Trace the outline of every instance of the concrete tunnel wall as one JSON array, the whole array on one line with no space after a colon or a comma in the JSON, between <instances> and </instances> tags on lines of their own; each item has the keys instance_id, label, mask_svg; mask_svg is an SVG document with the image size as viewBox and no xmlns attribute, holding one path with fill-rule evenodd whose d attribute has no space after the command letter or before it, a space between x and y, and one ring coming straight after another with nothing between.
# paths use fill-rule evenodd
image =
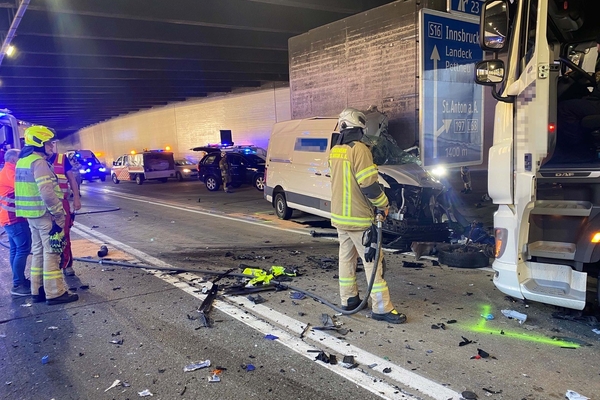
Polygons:
<instances>
[{"instance_id":1,"label":"concrete tunnel wall","mask_svg":"<svg viewBox=\"0 0 600 400\"><path fill-rule=\"evenodd\" d=\"M88 149L100 154L99 159L110 167L113 161L121 155L134 150L138 152L145 148L152 149L163 149L169 145L177 157L185 157L196 161L200 155L189 148L220 142L220 129L231 129L234 143L239 145L252 144L266 149L272 128L274 123L291 119L289 87L280 85L270 85L254 91L234 93L172 104L115 118L83 129L58 142L58 151L65 151L69 149Z\"/></svg>"}]
</instances>

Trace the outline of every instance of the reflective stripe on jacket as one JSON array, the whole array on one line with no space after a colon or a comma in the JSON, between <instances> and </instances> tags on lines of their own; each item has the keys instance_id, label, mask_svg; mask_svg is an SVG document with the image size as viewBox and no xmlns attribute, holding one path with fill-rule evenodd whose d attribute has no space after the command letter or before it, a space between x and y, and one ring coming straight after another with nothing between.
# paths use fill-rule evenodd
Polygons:
<instances>
[{"instance_id":1,"label":"reflective stripe on jacket","mask_svg":"<svg viewBox=\"0 0 600 400\"><path fill-rule=\"evenodd\" d=\"M17 217L15 213L15 196L14 192L15 178L15 164L6 162L4 167L0 172L0 226L12 225L18 222L27 221L23 218Z\"/></svg>"},{"instance_id":2,"label":"reflective stripe on jacket","mask_svg":"<svg viewBox=\"0 0 600 400\"><path fill-rule=\"evenodd\" d=\"M19 159L16 165L15 182L15 195L16 215L21 217L30 218L38 218L44 215L48 211L54 216L64 217L65 212L62 205L63 194L58 185L56 176L51 170L46 160L36 153L32 153L26 157Z\"/></svg>"},{"instance_id":3,"label":"reflective stripe on jacket","mask_svg":"<svg viewBox=\"0 0 600 400\"><path fill-rule=\"evenodd\" d=\"M331 222L333 226L346 230L363 230L372 225L374 217L372 207L384 208L389 204L386 196L378 182L378 172L377 167L373 162L372 154L364 143L356 141L349 144L335 145L330 152L329 163L331 170L331 188L332 192L331 211Z\"/></svg>"},{"instance_id":4,"label":"reflective stripe on jacket","mask_svg":"<svg viewBox=\"0 0 600 400\"><path fill-rule=\"evenodd\" d=\"M59 188L61 189L64 198L67 199L69 194L69 188L65 170L65 162L69 162L66 157L62 154L57 154L53 163L53 170L57 177L58 181Z\"/></svg>"}]
</instances>

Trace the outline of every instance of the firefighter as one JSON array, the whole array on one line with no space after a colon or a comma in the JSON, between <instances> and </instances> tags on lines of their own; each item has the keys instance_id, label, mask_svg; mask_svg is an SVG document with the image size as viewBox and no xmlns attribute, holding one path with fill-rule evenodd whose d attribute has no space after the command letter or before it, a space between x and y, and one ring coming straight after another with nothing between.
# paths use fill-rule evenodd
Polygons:
<instances>
[{"instance_id":1,"label":"firefighter","mask_svg":"<svg viewBox=\"0 0 600 400\"><path fill-rule=\"evenodd\" d=\"M48 161L52 166L53 171L56 175L58 180L58 184L63 194L62 203L65 210L66 218L64 229L64 233L66 242L66 246L61 255L60 267L64 274L68 276L74 276L75 272L73 268L73 259L70 240L70 230L74 221L74 213L71 213L71 209L69 201L70 191L73 198L73 210L76 211L81 208L80 196L78 183L71 163L66 155L54 152L48 157Z\"/></svg>"},{"instance_id":2,"label":"firefighter","mask_svg":"<svg viewBox=\"0 0 600 400\"><path fill-rule=\"evenodd\" d=\"M63 231L65 224L65 212L62 202L63 194L58 185L57 179L46 159L47 155L52 155L54 134L51 130L43 126L33 126L25 130L24 145L16 165L15 186L15 203L17 216L27 218L32 234L31 288L34 303L46 300L47 305L68 303L78 300L78 294L70 294L67 290L60 267L60 254L65 245Z\"/></svg>"},{"instance_id":3,"label":"firefighter","mask_svg":"<svg viewBox=\"0 0 600 400\"><path fill-rule=\"evenodd\" d=\"M14 193L15 179L15 171L16 163L19 157L19 151L15 149L8 149L4 156L4 167L0 172L0 225L2 225L8 237L9 243L9 261L13 275L13 287L10 294L14 297L31 295L31 283L25 276L26 265L28 256L31 250L31 235L28 223L26 219L15 215L15 197Z\"/></svg>"},{"instance_id":4,"label":"firefighter","mask_svg":"<svg viewBox=\"0 0 600 400\"><path fill-rule=\"evenodd\" d=\"M221 173L223 183L224 191L227 193L233 193L230 187L231 183L231 175L230 164L226 152L221 152L221 159L219 162L219 166Z\"/></svg>"},{"instance_id":5,"label":"firefighter","mask_svg":"<svg viewBox=\"0 0 600 400\"><path fill-rule=\"evenodd\" d=\"M361 141L366 125L366 119L364 113L352 108L346 108L339 116L338 127L341 132L336 144L330 152L329 161L331 172L331 188L332 192L331 211L331 223L337 230L340 244L339 251L339 283L342 308L346 310L356 309L361 302L356 279L357 256L362 258L367 279L371 279L375 250L363 245L363 232L371 228L374 220L374 208L383 215L387 217L388 207L388 199L378 182L378 171L368 147ZM371 295L373 319L399 325L406 321L406 316L396 311L391 301L387 284L383 277L383 254L380 248L380 255Z\"/></svg>"}]
</instances>

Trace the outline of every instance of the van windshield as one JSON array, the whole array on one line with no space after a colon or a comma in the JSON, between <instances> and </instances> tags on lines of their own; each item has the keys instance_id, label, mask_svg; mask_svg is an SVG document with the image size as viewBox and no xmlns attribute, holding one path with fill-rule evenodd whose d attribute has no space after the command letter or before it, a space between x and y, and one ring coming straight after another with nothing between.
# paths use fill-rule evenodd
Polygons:
<instances>
[{"instance_id":1,"label":"van windshield","mask_svg":"<svg viewBox=\"0 0 600 400\"><path fill-rule=\"evenodd\" d=\"M372 136L364 135L362 141L370 147L373 157L374 163L377 165L394 165L415 164L420 165L421 163L420 159L412 154L400 149L394 139L385 134L378 136Z\"/></svg>"}]
</instances>

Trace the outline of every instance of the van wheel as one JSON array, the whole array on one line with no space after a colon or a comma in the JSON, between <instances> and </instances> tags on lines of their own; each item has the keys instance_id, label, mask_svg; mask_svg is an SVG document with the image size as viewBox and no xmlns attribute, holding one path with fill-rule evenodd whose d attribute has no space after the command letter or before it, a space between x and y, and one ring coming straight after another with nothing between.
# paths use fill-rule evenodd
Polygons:
<instances>
[{"instance_id":1,"label":"van wheel","mask_svg":"<svg viewBox=\"0 0 600 400\"><path fill-rule=\"evenodd\" d=\"M255 175L254 181L253 183L255 188L260 191L264 191L265 183L264 179L264 175L260 174L256 176Z\"/></svg>"},{"instance_id":2,"label":"van wheel","mask_svg":"<svg viewBox=\"0 0 600 400\"><path fill-rule=\"evenodd\" d=\"M206 188L210 191L218 191L220 186L220 185L216 177L212 175L210 175L205 178L205 184Z\"/></svg>"},{"instance_id":3,"label":"van wheel","mask_svg":"<svg viewBox=\"0 0 600 400\"><path fill-rule=\"evenodd\" d=\"M119 184L120 180L117 178L116 174L112 174L111 177L111 178L113 182L113 183L118 184Z\"/></svg>"},{"instance_id":4,"label":"van wheel","mask_svg":"<svg viewBox=\"0 0 600 400\"><path fill-rule=\"evenodd\" d=\"M291 218L293 211L287 204L284 193L279 192L275 196L274 205L275 203L275 212L279 219L288 220Z\"/></svg>"},{"instance_id":5,"label":"van wheel","mask_svg":"<svg viewBox=\"0 0 600 400\"><path fill-rule=\"evenodd\" d=\"M135 178L135 182L139 185L142 185L144 181L144 179L143 175L139 174L137 174Z\"/></svg>"}]
</instances>

